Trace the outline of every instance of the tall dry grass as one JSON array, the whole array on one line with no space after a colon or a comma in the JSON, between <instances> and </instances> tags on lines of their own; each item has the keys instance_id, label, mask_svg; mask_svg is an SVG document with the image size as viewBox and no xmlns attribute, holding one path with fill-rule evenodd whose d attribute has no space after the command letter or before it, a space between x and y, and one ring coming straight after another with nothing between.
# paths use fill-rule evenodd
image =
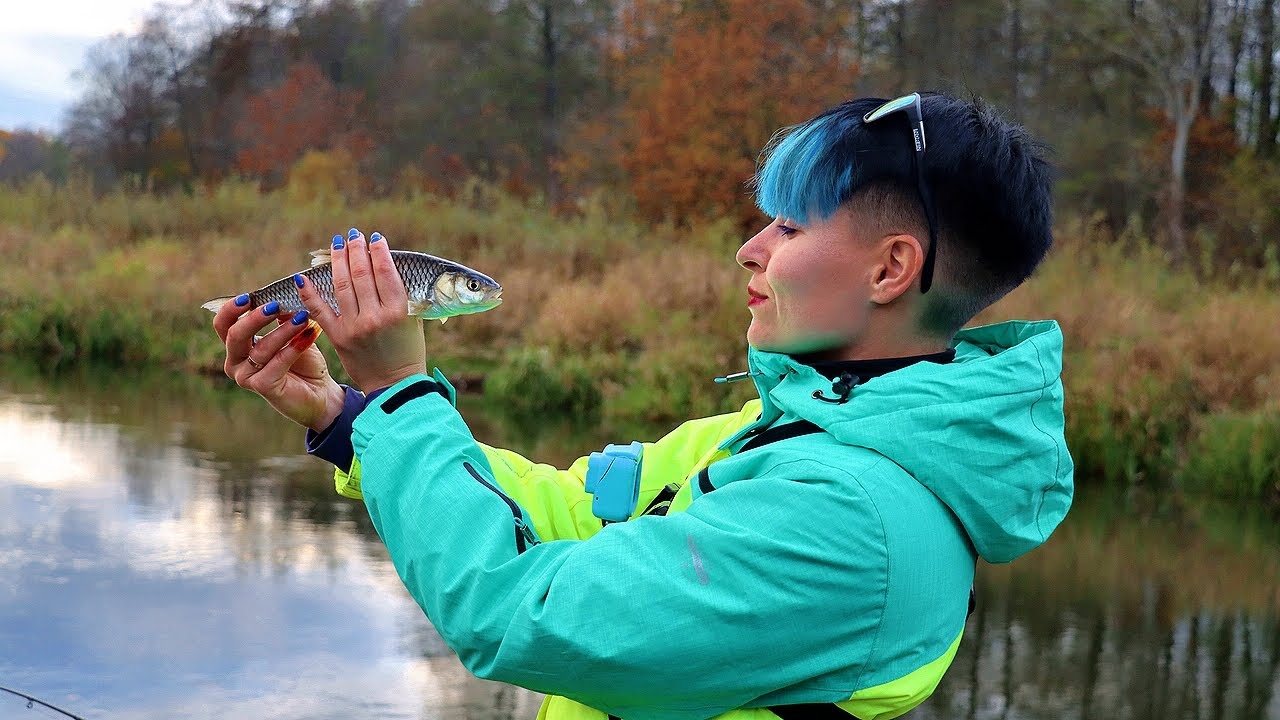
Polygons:
<instances>
[{"instance_id":1,"label":"tall dry grass","mask_svg":"<svg viewBox=\"0 0 1280 720\"><path fill-rule=\"evenodd\" d=\"M157 196L116 192L96 197L83 181L57 188L38 182L24 188L0 190L0 250L9 270L0 274L0 352L63 364L163 364L184 372L218 372L221 351L199 304L210 297L246 291L306 267L309 252L352 226L385 234L393 246L456 258L501 280L506 301L498 310L426 329L432 357L452 372L489 376L491 397L528 402L530 413L600 412L614 419L673 420L735 408L752 394L748 384L716 386L710 378L745 368L744 274L731 260L739 239L727 225L692 230L640 225L598 198L567 218L475 183L454 200L409 191L386 199L351 203L335 192L259 194L252 186L232 182L192 195ZM1201 278L1170 266L1161 253L1138 238L1097 238L1081 223L1060 228L1061 243L1035 277L977 320L1055 317L1065 333L1068 437L1083 479L1280 499L1280 439L1275 431L1280 411L1280 299L1264 274Z\"/></svg>"},{"instance_id":2,"label":"tall dry grass","mask_svg":"<svg viewBox=\"0 0 1280 720\"><path fill-rule=\"evenodd\" d=\"M1061 323L1066 341L1064 380L1067 390L1068 438L1082 476L1135 484L1167 485L1172 478L1183 487L1224 495L1266 498L1280 505L1280 433L1271 431L1280 426L1280 299L1276 286L1262 276L1200 279L1188 271L1172 268L1163 254L1142 241L1100 242L1079 228L1066 228L1064 240L1032 280L983 314L979 322L1024 317L1053 317Z\"/></svg>"}]
</instances>

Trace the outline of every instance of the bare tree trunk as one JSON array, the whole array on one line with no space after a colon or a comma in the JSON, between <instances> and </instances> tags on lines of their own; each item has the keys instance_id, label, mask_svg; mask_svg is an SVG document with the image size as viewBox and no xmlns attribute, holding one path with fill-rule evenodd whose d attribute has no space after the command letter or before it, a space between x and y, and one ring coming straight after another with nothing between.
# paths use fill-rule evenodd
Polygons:
<instances>
[{"instance_id":1,"label":"bare tree trunk","mask_svg":"<svg viewBox=\"0 0 1280 720\"><path fill-rule=\"evenodd\" d=\"M898 76L897 85L900 92L907 82L907 65L908 55L906 45L907 2L901 2L896 5L896 20L894 24L895 40L895 46L897 54L897 62Z\"/></svg>"},{"instance_id":2,"label":"bare tree trunk","mask_svg":"<svg viewBox=\"0 0 1280 720\"><path fill-rule=\"evenodd\" d=\"M1259 74L1257 91L1258 103L1258 112L1256 152L1259 157L1267 158L1275 155L1277 128L1277 120L1273 115L1272 95L1275 89L1275 0L1261 0L1258 15L1259 49Z\"/></svg>"},{"instance_id":3,"label":"bare tree trunk","mask_svg":"<svg viewBox=\"0 0 1280 720\"><path fill-rule=\"evenodd\" d=\"M1010 41L1010 109L1013 117L1021 121L1025 122L1021 112L1021 102L1022 89L1021 85L1023 28L1022 23L1022 0L1010 0L1010 16L1011 20Z\"/></svg>"},{"instance_id":4,"label":"bare tree trunk","mask_svg":"<svg viewBox=\"0 0 1280 720\"><path fill-rule=\"evenodd\" d=\"M1188 92L1192 97L1190 101L1184 103L1181 97L1176 98L1171 108L1171 119L1174 124L1174 138L1170 155L1170 178L1168 192L1168 222L1167 226L1169 251L1175 263L1180 263L1186 258L1187 252L1185 217L1186 189L1186 161L1191 128L1198 110L1199 83L1192 79L1195 89Z\"/></svg>"},{"instance_id":5,"label":"bare tree trunk","mask_svg":"<svg viewBox=\"0 0 1280 720\"><path fill-rule=\"evenodd\" d=\"M541 12L541 34L543 57L543 68L545 75L543 101L544 159L544 191L546 195L546 202L553 207L559 202L559 190L555 165L559 153L558 82L559 46L555 31L554 0L542 0L539 5Z\"/></svg>"},{"instance_id":6,"label":"bare tree trunk","mask_svg":"<svg viewBox=\"0 0 1280 720\"><path fill-rule=\"evenodd\" d=\"M180 59L179 50L166 29L161 38L167 51L177 113L178 128L182 138L184 151L188 163L190 179L199 178L201 173L194 147L191 117L192 108L188 96L185 80L187 70Z\"/></svg>"},{"instance_id":7,"label":"bare tree trunk","mask_svg":"<svg viewBox=\"0 0 1280 720\"><path fill-rule=\"evenodd\" d=\"M1239 67L1245 46L1245 33L1251 0L1233 0L1229 27L1229 62L1226 94L1229 102L1230 126L1235 129L1238 112L1238 85Z\"/></svg>"},{"instance_id":8,"label":"bare tree trunk","mask_svg":"<svg viewBox=\"0 0 1280 720\"><path fill-rule=\"evenodd\" d=\"M866 16L865 0L855 0L853 4L854 58L855 63L859 68L863 68L867 53L867 24L868 20Z\"/></svg>"},{"instance_id":9,"label":"bare tree trunk","mask_svg":"<svg viewBox=\"0 0 1280 720\"><path fill-rule=\"evenodd\" d=\"M1168 194L1168 245L1173 261L1181 264L1187 257L1186 207L1186 163L1191 129L1203 106L1204 76L1211 64L1213 45L1211 38L1214 26L1214 0L1204 0L1196 3L1196 12L1188 21L1193 24L1190 46L1185 49L1186 55L1181 64L1171 68L1170 85L1165 91L1167 107L1175 132L1170 158L1171 173Z\"/></svg>"}]
</instances>

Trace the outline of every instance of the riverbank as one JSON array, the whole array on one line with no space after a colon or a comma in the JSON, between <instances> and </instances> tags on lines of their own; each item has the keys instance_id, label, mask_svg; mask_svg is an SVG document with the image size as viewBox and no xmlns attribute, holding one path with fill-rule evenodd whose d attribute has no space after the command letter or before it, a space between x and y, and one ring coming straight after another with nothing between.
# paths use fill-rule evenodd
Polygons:
<instances>
[{"instance_id":1,"label":"riverbank","mask_svg":"<svg viewBox=\"0 0 1280 720\"><path fill-rule=\"evenodd\" d=\"M220 373L220 348L199 305L209 297L246 291L306 267L307 253L350 226L386 234L393 247L422 250L464 262L497 278L506 288L501 309L426 328L432 360L449 373L483 378L486 398L525 416L576 414L618 422L663 422L735 408L752 393L747 385L715 386L710 378L744 368L745 275L730 259L740 239L726 224L692 230L643 226L598 202L585 204L575 218L558 217L477 185L461 201L412 194L349 206L339 198L299 199L285 192L263 195L250 185L227 183L207 193L159 197L121 193L97 197L84 185L0 190L0 248L7 269L0 284L0 354L35 359L53 370L79 365L166 367L180 373ZM1057 249L1032 281L980 317L979 322L1051 316L1062 324L1067 343L1064 378L1067 388L1068 435L1080 480L1262 499L1280 505L1280 327L1276 280L1256 271L1201 278L1173 268L1140 238L1103 238L1081 223L1063 223Z\"/></svg>"}]
</instances>

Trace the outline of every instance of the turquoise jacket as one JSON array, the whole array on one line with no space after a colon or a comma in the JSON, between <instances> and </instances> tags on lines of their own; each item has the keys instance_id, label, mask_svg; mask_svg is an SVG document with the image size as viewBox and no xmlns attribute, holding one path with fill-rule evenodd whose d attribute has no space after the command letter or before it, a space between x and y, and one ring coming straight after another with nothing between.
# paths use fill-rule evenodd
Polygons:
<instances>
[{"instance_id":1,"label":"turquoise jacket","mask_svg":"<svg viewBox=\"0 0 1280 720\"><path fill-rule=\"evenodd\" d=\"M833 382L787 356L750 350L750 371L760 396L737 413L691 421L644 448L637 518L602 526L583 487L585 457L564 471L477 443L452 405L453 392L441 375L411 377L378 396L353 424L354 465L338 475L339 492L362 498L402 580L449 646L472 673L549 694L540 716L555 719L691 720L729 714L739 718L773 718L769 705L834 702L862 720L898 717L929 696L951 661L962 635L976 558L1005 563L1042 544L1068 511L1072 494L1072 463L1063 437L1062 340L1057 324L1047 321L979 327L957 334L952 364L918 363L855 386L846 403L830 403ZM751 447L752 438L799 421L815 424L814 431ZM671 499L667 515L640 514L664 494Z\"/></svg>"}]
</instances>

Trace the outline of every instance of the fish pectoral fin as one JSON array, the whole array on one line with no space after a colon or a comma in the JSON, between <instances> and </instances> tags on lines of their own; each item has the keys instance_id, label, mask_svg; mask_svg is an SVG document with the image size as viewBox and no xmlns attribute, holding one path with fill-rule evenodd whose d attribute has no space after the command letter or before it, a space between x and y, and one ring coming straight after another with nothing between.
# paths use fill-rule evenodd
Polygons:
<instances>
[{"instance_id":1,"label":"fish pectoral fin","mask_svg":"<svg viewBox=\"0 0 1280 720\"><path fill-rule=\"evenodd\" d=\"M331 263L331 256L332 252L331 248L322 248L309 252L312 258L311 263L311 267L316 267Z\"/></svg>"},{"instance_id":2,"label":"fish pectoral fin","mask_svg":"<svg viewBox=\"0 0 1280 720\"><path fill-rule=\"evenodd\" d=\"M419 300L409 299L407 306L407 314L425 319L430 319L429 314L434 309L434 305L428 300Z\"/></svg>"}]
</instances>

